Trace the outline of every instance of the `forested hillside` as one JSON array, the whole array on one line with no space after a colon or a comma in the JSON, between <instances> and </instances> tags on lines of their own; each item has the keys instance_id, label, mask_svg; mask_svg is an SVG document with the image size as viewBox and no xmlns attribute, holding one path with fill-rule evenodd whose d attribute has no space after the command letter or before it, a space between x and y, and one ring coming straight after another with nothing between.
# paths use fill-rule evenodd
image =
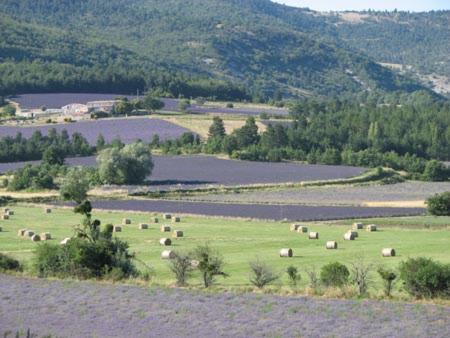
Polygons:
<instances>
[{"instance_id":1,"label":"forested hillside","mask_svg":"<svg viewBox=\"0 0 450 338\"><path fill-rule=\"evenodd\" d=\"M224 99L265 99L275 96L302 96L319 95L324 97L349 96L393 92L410 92L423 89L417 82L383 67L362 52L357 52L338 38L329 38L334 30L329 21L309 11L293 9L264 0L169 0L165 1L147 0L20 0L2 0L0 4L0 33L4 38L0 43L0 87L3 93L51 91L111 91L125 93L154 88L171 95L202 96L214 96Z\"/></svg>"}]
</instances>

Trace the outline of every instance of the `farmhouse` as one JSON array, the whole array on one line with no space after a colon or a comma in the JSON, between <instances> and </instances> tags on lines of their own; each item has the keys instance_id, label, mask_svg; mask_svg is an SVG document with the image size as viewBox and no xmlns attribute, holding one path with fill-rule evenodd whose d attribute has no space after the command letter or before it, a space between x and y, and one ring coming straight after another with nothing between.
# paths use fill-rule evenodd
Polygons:
<instances>
[{"instance_id":1,"label":"farmhouse","mask_svg":"<svg viewBox=\"0 0 450 338\"><path fill-rule=\"evenodd\" d=\"M87 102L86 106L90 112L103 112L110 113L112 109L115 104L116 104L117 100L106 100L104 101L93 101Z\"/></svg>"},{"instance_id":2,"label":"farmhouse","mask_svg":"<svg viewBox=\"0 0 450 338\"><path fill-rule=\"evenodd\" d=\"M62 107L61 109L63 114L66 115L70 115L79 116L88 113L88 109L87 105L75 103L73 103Z\"/></svg>"}]
</instances>

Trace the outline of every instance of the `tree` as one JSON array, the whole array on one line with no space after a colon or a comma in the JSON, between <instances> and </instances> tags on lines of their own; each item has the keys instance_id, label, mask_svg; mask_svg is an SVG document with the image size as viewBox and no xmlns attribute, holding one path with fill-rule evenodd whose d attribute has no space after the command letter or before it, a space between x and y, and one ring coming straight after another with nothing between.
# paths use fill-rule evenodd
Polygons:
<instances>
[{"instance_id":1,"label":"tree","mask_svg":"<svg viewBox=\"0 0 450 338\"><path fill-rule=\"evenodd\" d=\"M229 276L223 271L224 262L220 254L211 248L207 245L199 245L193 252L193 258L199 261L198 268L201 272L203 283L206 288L210 286L214 283L214 276L221 276L225 277Z\"/></svg>"},{"instance_id":2,"label":"tree","mask_svg":"<svg viewBox=\"0 0 450 338\"><path fill-rule=\"evenodd\" d=\"M391 297L391 295L395 279L397 278L397 274L393 271L385 269L381 267L377 270L377 271L381 278L383 279L384 293L386 297Z\"/></svg>"},{"instance_id":3,"label":"tree","mask_svg":"<svg viewBox=\"0 0 450 338\"><path fill-rule=\"evenodd\" d=\"M163 101L153 96L154 95L150 93L146 95L143 101L143 108L152 111L161 110L165 105Z\"/></svg>"},{"instance_id":4,"label":"tree","mask_svg":"<svg viewBox=\"0 0 450 338\"><path fill-rule=\"evenodd\" d=\"M428 161L425 167L422 177L423 180L428 181L448 181L450 177L450 169L447 168L442 162L435 160L430 160L432 161Z\"/></svg>"},{"instance_id":5,"label":"tree","mask_svg":"<svg viewBox=\"0 0 450 338\"><path fill-rule=\"evenodd\" d=\"M139 184L144 182L145 178L151 174L153 167L153 163L149 147L140 142L126 145L121 149L113 147L102 150L99 154L97 158L99 177L102 182L106 184L115 184L119 185L126 184Z\"/></svg>"},{"instance_id":6,"label":"tree","mask_svg":"<svg viewBox=\"0 0 450 338\"><path fill-rule=\"evenodd\" d=\"M74 201L79 204L86 199L88 191L90 187L90 182L87 174L84 168L80 167L70 168L64 179L62 184L60 188L60 193L61 197L65 200L70 200Z\"/></svg>"},{"instance_id":7,"label":"tree","mask_svg":"<svg viewBox=\"0 0 450 338\"><path fill-rule=\"evenodd\" d=\"M289 280L293 286L296 286L298 282L301 278L301 276L298 272L298 270L297 268L293 266L289 266L286 271L287 275L288 273Z\"/></svg>"},{"instance_id":8,"label":"tree","mask_svg":"<svg viewBox=\"0 0 450 338\"><path fill-rule=\"evenodd\" d=\"M215 138L222 139L226 136L226 132L223 120L220 117L216 116L213 118L213 122L209 129L208 136L209 139Z\"/></svg>"},{"instance_id":9,"label":"tree","mask_svg":"<svg viewBox=\"0 0 450 338\"><path fill-rule=\"evenodd\" d=\"M241 149L247 147L251 145L255 145L259 142L258 128L256 124L255 118L251 116L246 121L245 125L241 128L235 130L234 134L236 138L238 145Z\"/></svg>"},{"instance_id":10,"label":"tree","mask_svg":"<svg viewBox=\"0 0 450 338\"><path fill-rule=\"evenodd\" d=\"M134 105L129 101L125 98L122 98L121 100L114 105L114 110L115 114L120 115L127 115L131 113L134 109Z\"/></svg>"},{"instance_id":11,"label":"tree","mask_svg":"<svg viewBox=\"0 0 450 338\"><path fill-rule=\"evenodd\" d=\"M362 257L358 257L356 262L352 263L351 266L352 280L354 284L358 287L358 292L361 297L366 294L368 289L369 283L369 275L372 269L371 265L365 263Z\"/></svg>"},{"instance_id":12,"label":"tree","mask_svg":"<svg viewBox=\"0 0 450 338\"><path fill-rule=\"evenodd\" d=\"M65 155L61 148L55 145L50 145L44 152L42 158L43 162L48 164L51 165L63 165L65 160Z\"/></svg>"},{"instance_id":13,"label":"tree","mask_svg":"<svg viewBox=\"0 0 450 338\"><path fill-rule=\"evenodd\" d=\"M450 192L443 192L445 193L437 194L427 199L426 203L428 208L428 212L432 215L437 216L450 216Z\"/></svg>"},{"instance_id":14,"label":"tree","mask_svg":"<svg viewBox=\"0 0 450 338\"><path fill-rule=\"evenodd\" d=\"M180 252L176 252L174 259L170 260L169 267L172 272L175 276L176 280L178 286L186 286L187 280L190 276L193 269L191 255Z\"/></svg>"},{"instance_id":15,"label":"tree","mask_svg":"<svg viewBox=\"0 0 450 338\"><path fill-rule=\"evenodd\" d=\"M3 113L10 116L14 116L16 112L16 107L12 104L11 103L7 104L4 108L3 106Z\"/></svg>"},{"instance_id":16,"label":"tree","mask_svg":"<svg viewBox=\"0 0 450 338\"><path fill-rule=\"evenodd\" d=\"M106 143L105 139L104 138L103 134L99 134L97 138L96 144L96 148L97 152L102 150L105 147Z\"/></svg>"},{"instance_id":17,"label":"tree","mask_svg":"<svg viewBox=\"0 0 450 338\"><path fill-rule=\"evenodd\" d=\"M250 282L255 286L261 289L265 286L271 283L280 277L274 272L271 268L257 258L255 261L250 262L251 275L250 276Z\"/></svg>"},{"instance_id":18,"label":"tree","mask_svg":"<svg viewBox=\"0 0 450 338\"><path fill-rule=\"evenodd\" d=\"M322 282L325 286L340 287L347 285L350 274L348 268L344 265L338 262L333 262L323 266L320 273L320 278Z\"/></svg>"}]
</instances>

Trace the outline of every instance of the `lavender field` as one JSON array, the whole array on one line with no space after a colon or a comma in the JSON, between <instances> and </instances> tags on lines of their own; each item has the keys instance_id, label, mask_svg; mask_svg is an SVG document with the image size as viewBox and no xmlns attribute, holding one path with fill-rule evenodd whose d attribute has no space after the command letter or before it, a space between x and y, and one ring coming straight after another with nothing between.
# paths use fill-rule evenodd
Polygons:
<instances>
[{"instance_id":1,"label":"lavender field","mask_svg":"<svg viewBox=\"0 0 450 338\"><path fill-rule=\"evenodd\" d=\"M112 100L118 97L126 97L131 100L137 97L132 95L108 94L82 93L57 93L53 94L49 93L47 94L23 94L12 98L12 100L18 103L23 108L38 108L45 106L48 108L58 108L71 103L78 103L85 104L90 101L105 100ZM288 111L285 109L270 107L265 107L264 109L250 108L228 108L217 106L202 106L192 103L188 110L190 112L200 114L212 113L225 114L248 115L258 115L264 112L271 115L287 115ZM162 111L181 111L178 107L179 99L163 98L162 101L166 104Z\"/></svg>"},{"instance_id":2,"label":"lavender field","mask_svg":"<svg viewBox=\"0 0 450 338\"><path fill-rule=\"evenodd\" d=\"M185 202L161 200L99 200L93 202L93 208L109 210L122 210L148 212L161 212L227 217L234 217L273 220L284 220L282 219L305 221L332 220L358 218L419 215L426 210L419 208L392 208L319 206L287 205L261 204L241 204L219 203Z\"/></svg>"},{"instance_id":3,"label":"lavender field","mask_svg":"<svg viewBox=\"0 0 450 338\"><path fill-rule=\"evenodd\" d=\"M403 183L388 185L335 186L308 187L296 188L288 188L276 190L247 192L223 194L196 195L183 197L183 200L219 202L254 203L311 204L312 205L338 205L357 206L366 203L374 202L397 201L422 201L435 194L450 191L450 182L430 182L408 181Z\"/></svg>"},{"instance_id":4,"label":"lavender field","mask_svg":"<svg viewBox=\"0 0 450 338\"><path fill-rule=\"evenodd\" d=\"M345 178L358 175L364 172L364 168L344 166L309 165L294 163L275 163L242 161L219 159L212 156L193 155L185 156L160 156L156 155L153 157L155 166L150 178L151 182L150 190L183 189L194 188L209 185L226 185L226 186L294 182ZM69 165L77 165L92 166L96 164L95 157L86 157L82 158L70 158L66 160ZM19 168L24 166L26 162L0 163L0 173Z\"/></svg>"},{"instance_id":5,"label":"lavender field","mask_svg":"<svg viewBox=\"0 0 450 338\"><path fill-rule=\"evenodd\" d=\"M131 143L139 139L146 141L150 141L153 135L159 135L161 140L174 139L179 137L188 130L172 123L160 119L140 118L115 118L109 119L75 122L77 123L56 124L27 127L22 127L0 126L0 137L9 136L15 136L19 131L24 137L29 138L37 130L41 131L43 134L47 134L50 129L55 129L59 132L65 129L70 135L76 132L80 133L87 139L90 144L95 145L98 135L102 133L107 143L118 137L125 143Z\"/></svg>"},{"instance_id":6,"label":"lavender field","mask_svg":"<svg viewBox=\"0 0 450 338\"><path fill-rule=\"evenodd\" d=\"M434 337L448 337L450 333L450 307L444 306L401 303L364 300L329 300L298 297L287 297L255 294L207 293L177 289L149 288L121 285L97 284L93 282L80 282L27 279L4 275L0 275L0 334L12 332L11 337L19 330L24 332L28 329L38 336L51 335L57 337L263 337Z\"/></svg>"}]
</instances>

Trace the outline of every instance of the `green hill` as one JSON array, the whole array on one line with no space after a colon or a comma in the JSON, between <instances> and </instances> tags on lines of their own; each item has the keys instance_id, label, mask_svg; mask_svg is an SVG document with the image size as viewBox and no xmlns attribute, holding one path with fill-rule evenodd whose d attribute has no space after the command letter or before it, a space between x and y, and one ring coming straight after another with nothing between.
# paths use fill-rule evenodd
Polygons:
<instances>
[{"instance_id":1,"label":"green hill","mask_svg":"<svg viewBox=\"0 0 450 338\"><path fill-rule=\"evenodd\" d=\"M133 92L137 89L159 88L170 94L217 96L224 98L268 98L279 94L299 96L352 96L363 93L412 92L423 88L417 81L380 65L378 55L362 48L363 43L349 43L347 35L352 33L344 24L337 26L338 17L323 16L311 11L291 8L273 3L268 0L82 0L2 0L0 4L0 35L5 38L0 41L0 88L4 93L31 91L102 91Z\"/></svg>"}]
</instances>

